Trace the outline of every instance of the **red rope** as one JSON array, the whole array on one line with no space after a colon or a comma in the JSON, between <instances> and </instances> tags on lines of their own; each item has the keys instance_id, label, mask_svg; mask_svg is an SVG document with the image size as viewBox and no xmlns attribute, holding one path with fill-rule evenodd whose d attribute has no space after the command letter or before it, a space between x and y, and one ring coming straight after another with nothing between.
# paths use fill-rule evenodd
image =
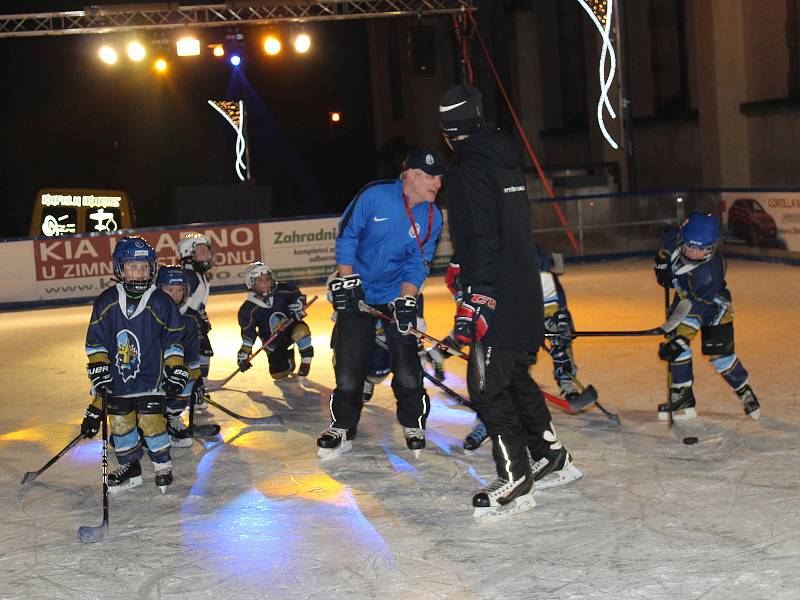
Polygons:
<instances>
[{"instance_id":1,"label":"red rope","mask_svg":"<svg viewBox=\"0 0 800 600\"><path fill-rule=\"evenodd\" d=\"M478 29L477 23L471 9L467 8L466 12L473 25L473 31L477 38L502 94L510 111L515 124L549 198L554 199L555 195L549 181L544 173L507 93L486 46ZM559 204L554 201L552 205L562 226L576 254L580 254L579 245Z\"/></svg>"}]
</instances>

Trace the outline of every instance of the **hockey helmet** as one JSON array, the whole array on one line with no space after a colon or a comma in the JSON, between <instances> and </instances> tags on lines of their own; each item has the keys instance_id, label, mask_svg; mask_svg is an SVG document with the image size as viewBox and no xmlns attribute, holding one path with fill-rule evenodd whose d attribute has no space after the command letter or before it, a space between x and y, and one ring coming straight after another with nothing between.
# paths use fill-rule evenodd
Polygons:
<instances>
[{"instance_id":1,"label":"hockey helmet","mask_svg":"<svg viewBox=\"0 0 800 600\"><path fill-rule=\"evenodd\" d=\"M699 212L691 212L680 227L679 238L681 252L686 259L692 262L705 262L711 259L716 249L717 242L721 233L719 222L713 215Z\"/></svg>"},{"instance_id":2,"label":"hockey helmet","mask_svg":"<svg viewBox=\"0 0 800 600\"><path fill-rule=\"evenodd\" d=\"M260 261L249 264L244 274L244 278L247 289L259 296L266 297L274 293L277 286L277 282L272 271L269 266ZM258 291L255 286L257 277L268 276L271 280L270 288L266 291L262 292Z\"/></svg>"},{"instance_id":3,"label":"hockey helmet","mask_svg":"<svg viewBox=\"0 0 800 600\"><path fill-rule=\"evenodd\" d=\"M208 271L213 264L213 247L210 239L207 235L195 233L187 233L178 243L176 249L179 257L182 263L190 263L197 272L203 273ZM208 250L208 258L204 260L198 260L196 256L197 247L202 245L207 246Z\"/></svg>"},{"instance_id":4,"label":"hockey helmet","mask_svg":"<svg viewBox=\"0 0 800 600\"><path fill-rule=\"evenodd\" d=\"M139 236L124 236L118 240L112 254L114 272L118 280L122 283L123 287L128 294L134 297L140 296L154 283L158 269L157 257L155 251L146 240ZM125 264L130 262L146 262L150 266L148 278L143 279L128 279L125 275Z\"/></svg>"},{"instance_id":5,"label":"hockey helmet","mask_svg":"<svg viewBox=\"0 0 800 600\"><path fill-rule=\"evenodd\" d=\"M189 295L189 285L183 267L179 265L164 265L159 268L156 280L156 284L159 289L163 289L164 287L177 285L182 286L184 291L182 301L175 303L181 306L185 303Z\"/></svg>"}]
</instances>

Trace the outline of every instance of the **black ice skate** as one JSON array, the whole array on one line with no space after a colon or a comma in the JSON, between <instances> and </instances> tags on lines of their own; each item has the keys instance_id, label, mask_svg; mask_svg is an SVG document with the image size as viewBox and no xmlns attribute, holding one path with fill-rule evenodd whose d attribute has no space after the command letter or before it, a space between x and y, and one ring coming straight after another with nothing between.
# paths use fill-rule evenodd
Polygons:
<instances>
[{"instance_id":1,"label":"black ice skate","mask_svg":"<svg viewBox=\"0 0 800 600\"><path fill-rule=\"evenodd\" d=\"M573 464L571 455L565 448L561 448L552 452L536 460L531 459L530 464L537 489L546 489L568 484L581 478L582 474Z\"/></svg>"},{"instance_id":2,"label":"black ice skate","mask_svg":"<svg viewBox=\"0 0 800 600\"><path fill-rule=\"evenodd\" d=\"M672 408L673 420L683 420L696 417L695 400L691 386L676 388L674 387L670 389L670 393L669 402ZM668 420L668 415L669 409L667 403L658 404L658 418L661 420Z\"/></svg>"},{"instance_id":3,"label":"black ice skate","mask_svg":"<svg viewBox=\"0 0 800 600\"><path fill-rule=\"evenodd\" d=\"M192 446L192 434L188 427L184 424L183 420L180 415L167 415L167 430L170 440L170 445L173 447L187 448Z\"/></svg>"},{"instance_id":4,"label":"black ice skate","mask_svg":"<svg viewBox=\"0 0 800 600\"><path fill-rule=\"evenodd\" d=\"M324 460L334 458L352 449L352 445L351 440L356 436L356 428L349 429L332 427L321 432L317 440L318 452L317 454L319 458Z\"/></svg>"},{"instance_id":5,"label":"black ice skate","mask_svg":"<svg viewBox=\"0 0 800 600\"><path fill-rule=\"evenodd\" d=\"M158 487L162 494L166 494L169 485L171 485L173 481L173 477L172 473L171 469L162 469L156 471L155 480L155 485Z\"/></svg>"},{"instance_id":6,"label":"black ice skate","mask_svg":"<svg viewBox=\"0 0 800 600\"><path fill-rule=\"evenodd\" d=\"M473 497L473 517L478 520L488 521L498 519L529 510L535 507L536 503L533 496L534 483L529 474L512 481L499 478Z\"/></svg>"},{"instance_id":7,"label":"black ice skate","mask_svg":"<svg viewBox=\"0 0 800 600\"><path fill-rule=\"evenodd\" d=\"M413 451L415 458L419 458L421 452L425 447L426 443L425 436L425 430L420 428L403 427L406 444L408 449Z\"/></svg>"},{"instance_id":8,"label":"black ice skate","mask_svg":"<svg viewBox=\"0 0 800 600\"><path fill-rule=\"evenodd\" d=\"M311 363L301 360L297 373L298 377L306 377L309 375Z\"/></svg>"},{"instance_id":9,"label":"black ice skate","mask_svg":"<svg viewBox=\"0 0 800 600\"><path fill-rule=\"evenodd\" d=\"M468 451L474 451L489 439L489 436L486 427L482 421L478 421L470 433L465 437L463 444L463 448Z\"/></svg>"},{"instance_id":10,"label":"black ice skate","mask_svg":"<svg viewBox=\"0 0 800 600\"><path fill-rule=\"evenodd\" d=\"M108 481L109 493L114 494L140 486L143 481L141 473L141 463L138 460L119 466L115 471L108 475Z\"/></svg>"},{"instance_id":11,"label":"black ice skate","mask_svg":"<svg viewBox=\"0 0 800 600\"><path fill-rule=\"evenodd\" d=\"M739 389L735 391L744 404L744 412L755 420L760 419L760 405L756 397L751 388L747 383Z\"/></svg>"}]
</instances>

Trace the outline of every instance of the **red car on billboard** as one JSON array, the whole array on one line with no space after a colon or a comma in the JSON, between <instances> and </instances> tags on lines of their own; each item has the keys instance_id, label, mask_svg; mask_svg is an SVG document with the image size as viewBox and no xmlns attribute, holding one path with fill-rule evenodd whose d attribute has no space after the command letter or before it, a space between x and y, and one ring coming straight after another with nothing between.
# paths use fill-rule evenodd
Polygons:
<instances>
[{"instance_id":1,"label":"red car on billboard","mask_svg":"<svg viewBox=\"0 0 800 600\"><path fill-rule=\"evenodd\" d=\"M768 213L764 209L755 198L739 198L731 206L728 212L728 229L735 235L746 240L750 245L762 247L773 247L777 245L777 227L774 218Z\"/></svg>"}]
</instances>

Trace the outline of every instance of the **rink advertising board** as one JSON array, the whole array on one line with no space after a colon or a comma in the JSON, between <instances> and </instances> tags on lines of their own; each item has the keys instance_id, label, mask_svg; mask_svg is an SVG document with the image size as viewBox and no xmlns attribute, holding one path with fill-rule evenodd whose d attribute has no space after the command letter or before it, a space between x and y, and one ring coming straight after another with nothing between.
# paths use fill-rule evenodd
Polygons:
<instances>
[{"instance_id":1,"label":"rink advertising board","mask_svg":"<svg viewBox=\"0 0 800 600\"><path fill-rule=\"evenodd\" d=\"M800 252L800 193L794 192L770 191L772 192L726 192L722 194L722 220L727 230L728 242L754 248L774 249Z\"/></svg>"}]
</instances>

